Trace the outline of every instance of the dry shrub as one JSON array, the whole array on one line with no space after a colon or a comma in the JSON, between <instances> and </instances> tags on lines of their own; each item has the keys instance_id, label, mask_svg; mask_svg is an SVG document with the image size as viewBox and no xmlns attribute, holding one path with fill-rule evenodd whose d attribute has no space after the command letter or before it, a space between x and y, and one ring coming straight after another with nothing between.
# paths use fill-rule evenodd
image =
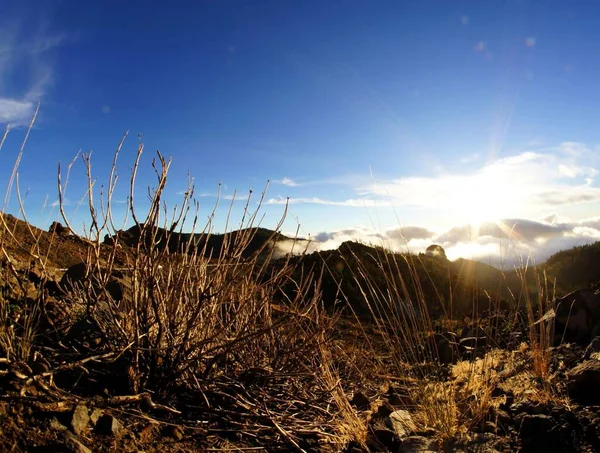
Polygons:
<instances>
[{"instance_id":1,"label":"dry shrub","mask_svg":"<svg viewBox=\"0 0 600 453\"><path fill-rule=\"evenodd\" d=\"M101 352L106 361L85 363L111 373L118 366L125 366L130 392L137 393L152 389L155 398L182 387L204 394L208 387L220 395L249 386L255 394L246 393L244 398L230 397L239 403L238 412L248 420L237 423L248 427L248 440L268 434L299 450L301 436L314 437L336 449L352 439L364 441L364 428L345 399L337 372L328 352L330 335L337 318L324 312L320 298L320 277L308 273L296 281L290 260L272 264L273 245L278 233L264 240L264 246L250 254L245 253L259 231L261 199L254 210L249 196L236 234L225 232L220 250L208 250L216 204L207 225L198 227L199 204L193 198L194 188L191 182L180 205L168 212L163 200L170 163L159 153L152 163L156 174L156 187L148 192L150 207L143 216L136 211L134 201L136 178L144 146L140 144L129 183L127 211L139 232L139 241L125 252L119 233L125 225L116 225L113 215L113 197L117 181L116 165L123 141L116 151L106 187L100 187L92 173L91 155L82 155L88 182L86 197L91 222L82 237L69 221L65 201L70 172L76 159L69 164L65 176L59 167L58 183L61 221L72 238L82 244L86 258L83 278L64 287L71 323L84 319L98 329L102 337ZM17 240L4 214L0 210L0 256L5 262L0 268L3 274L10 274L27 289L19 297L18 311L0 296L0 347L4 363L28 360L39 346L36 342L38 321L53 322L45 313L43 286L47 277L45 264L52 242L43 251L37 246L44 232L28 226L34 246L22 252L42 269L42 279L32 286L7 250L16 250ZM17 171L23 147L14 168L9 187L15 185L23 219L27 220L18 189ZM267 380L268 386L255 387L252 378ZM74 362L86 356L85 352L68 355ZM120 285L122 297L115 297L114 284ZM287 402L281 400L281 392L292 392ZM105 235L113 238L112 244L102 243ZM228 231L233 200L226 219ZM63 326L53 334L67 331L70 326ZM233 409L222 414L223 419L231 416ZM280 228L286 212L275 230ZM251 427L258 420L260 427Z\"/></svg>"},{"instance_id":2,"label":"dry shrub","mask_svg":"<svg viewBox=\"0 0 600 453\"><path fill-rule=\"evenodd\" d=\"M17 361L27 362L31 357L41 313L43 309L42 304L43 294L40 286L31 285L28 277L30 271L36 264L40 267L41 279L43 285L45 277L45 262L44 257L38 245L39 235L30 226L28 230L32 239L30 248L25 248L15 237L16 221L12 226L8 216L0 209L0 269L3 284L0 288L0 350L4 356L2 361L9 363ZM23 200L18 185L18 169L30 131L33 127L39 108L35 111L26 133L12 170L4 201L4 211L8 205L13 187L17 188L17 199L21 215L26 219ZM22 252L32 260L25 268L7 252L6 245L10 244L22 248ZM7 126L0 142L0 153L11 128Z\"/></svg>"},{"instance_id":3,"label":"dry shrub","mask_svg":"<svg viewBox=\"0 0 600 453\"><path fill-rule=\"evenodd\" d=\"M121 246L119 230L113 223L111 198L116 184L116 162L121 145L117 149L104 200L102 192L96 200L90 155L83 155L89 183L87 194L91 223L87 238L89 244L87 280L74 298L85 302L87 314L98 325L111 348L129 358L128 373L132 392L147 388L166 390L173 386L200 387L200 382L221 374L232 375L252 368L263 367L273 371L298 371L318 349L319 335L329 328L319 303L318 280L309 275L303 281L293 282L296 288L293 297L287 297L280 289L290 282L293 270L289 262L277 267L269 265L273 251L270 245L276 240L277 232L249 257L245 252L257 232L258 216L262 198L256 209L250 210L250 195L237 234L226 233L219 251L208 250L211 221L197 234L199 204L193 200L194 187L190 184L180 205L169 214L162 201L170 163L158 153L152 164L156 175L156 189L149 191L150 207L143 221L133 205L137 171L144 147L140 144L130 180L128 209L137 229L137 244L131 250L129 267L124 278L125 293L122 300L115 300L108 289L114 270L115 256ZM64 212L65 182L59 194L63 219L70 231L76 234ZM105 234L113 238L110 246L100 243ZM100 250L111 246L113 253L105 258ZM310 297L306 296L308 287L313 290ZM183 236L183 227L192 231ZM284 214L276 230L283 223Z\"/></svg>"}]
</instances>

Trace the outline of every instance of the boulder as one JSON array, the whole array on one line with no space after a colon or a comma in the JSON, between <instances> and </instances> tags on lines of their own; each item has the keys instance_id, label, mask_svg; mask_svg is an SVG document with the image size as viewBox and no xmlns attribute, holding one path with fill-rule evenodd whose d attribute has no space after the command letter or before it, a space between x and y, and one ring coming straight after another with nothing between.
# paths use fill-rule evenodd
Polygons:
<instances>
[{"instance_id":1,"label":"boulder","mask_svg":"<svg viewBox=\"0 0 600 453\"><path fill-rule=\"evenodd\" d=\"M114 417L110 415L106 414L100 417L96 423L95 432L99 434L112 436L117 437L122 430L122 426L120 422Z\"/></svg>"},{"instance_id":2,"label":"boulder","mask_svg":"<svg viewBox=\"0 0 600 453\"><path fill-rule=\"evenodd\" d=\"M87 427L90 421L88 408L83 404L78 404L75 408L72 415L70 425L72 430L75 434L80 435Z\"/></svg>"},{"instance_id":3,"label":"boulder","mask_svg":"<svg viewBox=\"0 0 600 453\"><path fill-rule=\"evenodd\" d=\"M572 399L582 404L591 405L600 404L600 393L598 390L600 387L600 361L591 359L584 362L570 370L567 375L567 387L569 395Z\"/></svg>"},{"instance_id":4,"label":"boulder","mask_svg":"<svg viewBox=\"0 0 600 453\"><path fill-rule=\"evenodd\" d=\"M70 232L68 228L62 225L60 222L54 221L49 228L48 232L52 234L54 233L60 236L64 236L69 235Z\"/></svg>"},{"instance_id":5,"label":"boulder","mask_svg":"<svg viewBox=\"0 0 600 453\"><path fill-rule=\"evenodd\" d=\"M350 402L352 405L360 410L365 410L369 409L370 405L370 401L368 397L362 392L360 391L356 391L358 392L354 392L354 394Z\"/></svg>"},{"instance_id":6,"label":"boulder","mask_svg":"<svg viewBox=\"0 0 600 453\"><path fill-rule=\"evenodd\" d=\"M92 453L92 451L87 447L79 440L71 435L65 441L64 446L64 450L59 451L64 451L72 453Z\"/></svg>"},{"instance_id":7,"label":"boulder","mask_svg":"<svg viewBox=\"0 0 600 453\"><path fill-rule=\"evenodd\" d=\"M100 295L105 290L114 301L118 302L122 300L124 291L122 281L114 275L123 275L118 271L113 272L106 283L103 288L99 278L91 272L83 261L68 268L61 278L59 285L63 291L68 292L83 288L88 279L92 279L92 287L94 295Z\"/></svg>"},{"instance_id":8,"label":"boulder","mask_svg":"<svg viewBox=\"0 0 600 453\"><path fill-rule=\"evenodd\" d=\"M434 360L438 360L442 364L454 364L459 360L460 356L459 349L460 345L453 340L453 335L436 333L429 338L429 344L433 347L432 352Z\"/></svg>"},{"instance_id":9,"label":"boulder","mask_svg":"<svg viewBox=\"0 0 600 453\"><path fill-rule=\"evenodd\" d=\"M434 452L438 450L437 446L437 442L435 440L420 436L409 436L403 440L397 453L427 453Z\"/></svg>"},{"instance_id":10,"label":"boulder","mask_svg":"<svg viewBox=\"0 0 600 453\"><path fill-rule=\"evenodd\" d=\"M584 355L584 360L587 360L591 358L596 360L600 360L600 336L596 336L591 342L586 349Z\"/></svg>"},{"instance_id":11,"label":"boulder","mask_svg":"<svg viewBox=\"0 0 600 453\"><path fill-rule=\"evenodd\" d=\"M575 342L581 344L587 344L592 337L592 332L596 326L600 321L600 295L590 289L580 289L554 301L555 321L555 342L565 341L568 342Z\"/></svg>"},{"instance_id":12,"label":"boulder","mask_svg":"<svg viewBox=\"0 0 600 453\"><path fill-rule=\"evenodd\" d=\"M485 337L465 337L465 338L460 339L459 344L464 347L476 349L477 348L484 348L487 344L487 338Z\"/></svg>"},{"instance_id":13,"label":"boulder","mask_svg":"<svg viewBox=\"0 0 600 453\"><path fill-rule=\"evenodd\" d=\"M417 428L409 412L405 410L398 410L393 412L388 416L387 421L388 426L389 426L400 440L407 437L415 432Z\"/></svg>"},{"instance_id":14,"label":"boulder","mask_svg":"<svg viewBox=\"0 0 600 453\"><path fill-rule=\"evenodd\" d=\"M78 287L82 285L86 278L88 274L87 265L83 262L70 266L67 270L63 275L59 283L60 287L65 291L71 291Z\"/></svg>"},{"instance_id":15,"label":"boulder","mask_svg":"<svg viewBox=\"0 0 600 453\"><path fill-rule=\"evenodd\" d=\"M522 447L521 451L524 453L533 452L552 452L561 453L565 450L563 449L561 435L556 422L553 417L546 415L538 414L536 415L525 415L519 418L520 422L519 427L519 436L521 440Z\"/></svg>"}]
</instances>

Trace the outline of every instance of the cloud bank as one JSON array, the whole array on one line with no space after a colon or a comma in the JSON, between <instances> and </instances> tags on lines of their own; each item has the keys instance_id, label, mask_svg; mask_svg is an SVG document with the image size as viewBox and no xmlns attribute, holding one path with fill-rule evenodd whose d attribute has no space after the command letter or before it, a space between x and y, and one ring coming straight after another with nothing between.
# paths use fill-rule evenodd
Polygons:
<instances>
[{"instance_id":1,"label":"cloud bank","mask_svg":"<svg viewBox=\"0 0 600 453\"><path fill-rule=\"evenodd\" d=\"M439 244L444 248L449 259L466 258L485 262L500 268L509 269L529 260L539 264L556 252L600 240L600 218L596 217L580 221L553 224L545 220L536 221L525 219L505 219L498 221L485 223L478 226L470 225L457 226L441 232L432 230L426 227L412 225L379 231L370 227L360 226L332 231L323 231L309 237L311 244L306 251L337 249L344 241L355 241L371 245L383 246L397 252L423 253L430 244ZM296 251L300 251L296 245Z\"/></svg>"}]
</instances>

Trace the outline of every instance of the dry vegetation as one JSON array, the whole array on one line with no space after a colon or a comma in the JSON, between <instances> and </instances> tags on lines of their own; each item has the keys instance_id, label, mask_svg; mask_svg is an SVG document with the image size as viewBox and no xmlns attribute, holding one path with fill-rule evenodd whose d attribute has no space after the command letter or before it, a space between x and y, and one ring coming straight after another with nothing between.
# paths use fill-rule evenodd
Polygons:
<instances>
[{"instance_id":1,"label":"dry vegetation","mask_svg":"<svg viewBox=\"0 0 600 453\"><path fill-rule=\"evenodd\" d=\"M341 315L323 305L319 289L322 275L304 271L300 280L291 260L272 261L267 245L249 257L242 256L259 222L260 201L254 210L249 200L236 227L249 233L224 239L222 250L213 258L191 241L183 244L177 253L160 246L159 231L170 235L190 230L211 233L212 224L198 225L198 207L191 184L177 207L169 211L162 201L170 163L158 153L153 162L157 185L149 191L150 207L144 215L135 209L136 180L144 145L140 144L129 183L127 211L141 233L136 248L120 245L118 232L125 225L114 225L112 197L117 183L116 165L121 141L105 189L97 188L90 155L81 155L89 183L86 189L90 223L83 237L69 221L64 202L70 168L58 180L61 219L70 233L68 241L81 252L83 266L59 279L52 266L57 247L65 243L66 232L44 232L0 212L0 285L0 370L4 419L16 410L29 411L45 424L83 404L113 415L126 424L127 436L93 438L95 450L134 450L143 444L148 427L183 430L173 441L157 435L146 448L180 451L215 449L303 451L384 450L403 440L386 424L395 440L391 444L382 437L381 425L395 409L410 412L410 432L434 440L431 448L467 448L491 422L508 452L518 444L518 434L499 428L499 414L517 399L562 404L565 393L552 362L552 318L547 315L552 301L547 282L539 280L535 301L525 289L528 337L520 338L513 348L498 349L502 329L490 319L513 322L519 307L503 313L498 306L467 321L451 319L452 306L443 306L444 316L433 317L416 269L417 256L400 256L380 249L374 258L386 276L385 285L374 285L358 257L353 261L352 276L368 305L371 321ZM2 448L26 449L28 440L9 428L3 432ZM24 145L15 164L6 198L14 186L22 220L27 219L18 187L18 168ZM468 348L448 339L447 331L466 327L473 330ZM32 441L41 446L65 441L56 435L37 433ZM409 272L401 272L398 260L406 260ZM115 239L109 246L100 239L107 234ZM402 296L417 293L413 300Z\"/></svg>"}]
</instances>

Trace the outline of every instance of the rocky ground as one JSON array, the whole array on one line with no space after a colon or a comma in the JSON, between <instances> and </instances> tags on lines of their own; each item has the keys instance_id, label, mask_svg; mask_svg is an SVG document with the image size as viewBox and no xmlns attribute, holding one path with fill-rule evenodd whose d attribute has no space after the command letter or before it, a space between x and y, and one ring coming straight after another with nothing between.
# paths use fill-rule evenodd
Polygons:
<instances>
[{"instance_id":1,"label":"rocky ground","mask_svg":"<svg viewBox=\"0 0 600 453\"><path fill-rule=\"evenodd\" d=\"M0 346L6 354L6 337L16 328L23 339L28 327L21 322L35 299L43 301L28 351L12 351L12 359L0 358L0 451L149 451L360 451L423 452L437 451L522 452L600 452L600 339L597 335L600 295L585 290L563 298L544 322L556 326L545 354L547 367L542 373L534 365L539 349L531 342L531 327L523 322L500 328L508 313L487 314L482 320L455 323L451 329L438 326L436 332L424 337L422 348L433 344L437 354L433 363L410 363L402 374L390 356L383 332L374 325L359 325L351 319L338 319L326 343L337 377L328 381L322 363L305 357L299 365L223 368L232 371L210 374L210 380L198 376L198 385L192 388L174 382L132 386L130 367L131 353L111 350L101 329L79 310L75 316L71 290L86 279L86 241L64 234L39 234L38 245L26 242L28 227L20 222L15 234L24 241L10 242L0 266L1 305L4 315ZM126 273L115 270L103 287L114 301L123 300L131 283ZM31 262L31 249L50 250L44 271ZM117 255L121 266L129 262L126 250ZM571 316L563 315L566 306Z\"/></svg>"}]
</instances>

